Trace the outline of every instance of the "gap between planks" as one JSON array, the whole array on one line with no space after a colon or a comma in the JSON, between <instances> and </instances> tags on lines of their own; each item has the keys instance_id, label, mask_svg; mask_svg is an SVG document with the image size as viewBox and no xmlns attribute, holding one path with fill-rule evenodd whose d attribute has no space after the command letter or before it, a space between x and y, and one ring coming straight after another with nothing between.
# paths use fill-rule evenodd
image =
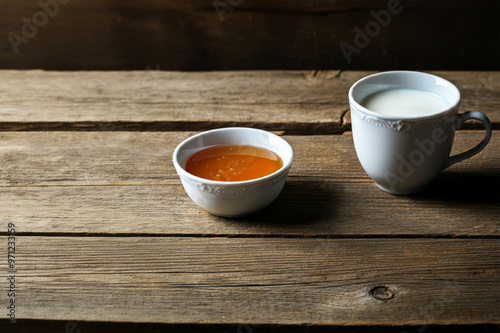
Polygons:
<instances>
[{"instance_id":1,"label":"gap between planks","mask_svg":"<svg viewBox=\"0 0 500 333\"><path fill-rule=\"evenodd\" d=\"M126 131L135 132L188 132L186 131L198 132L227 127L247 127L256 128L273 132L277 132L281 135L342 135L351 131L351 124L346 120L350 115L350 110L346 110L342 115L338 122L324 122L312 123L290 122L238 122L222 121L218 122L196 121L161 121L139 122L126 121L110 122L94 122L90 121L74 122L0 122L0 132L37 132L41 131L84 132L93 132L97 131L104 132ZM463 124L462 131L479 130L483 129L482 124L476 121L471 121ZM500 123L492 122L492 130L500 130Z\"/></svg>"},{"instance_id":2,"label":"gap between planks","mask_svg":"<svg viewBox=\"0 0 500 333\"><path fill-rule=\"evenodd\" d=\"M189 234L164 233L110 233L64 232L16 232L16 237L73 237L78 238L82 237L117 238L142 238L146 237L151 238L209 238L215 239L219 238L238 239L304 239L316 240L355 239L434 239L439 240L468 239L472 240L489 239L500 239L500 235L471 235L459 234L455 235L451 234L365 234L333 234L329 235L321 234L314 235L306 234L247 234L221 233L205 234L187 233ZM8 233L1 231L0 236L8 236Z\"/></svg>"},{"instance_id":3,"label":"gap between planks","mask_svg":"<svg viewBox=\"0 0 500 333\"><path fill-rule=\"evenodd\" d=\"M282 135L340 135L351 130L350 124L344 124L342 118L337 122L320 122L316 123L298 122L248 122L242 121L238 122L222 121L163 121L137 122L129 121L107 122L94 122L90 121L74 122L0 122L0 132L27 132L50 131L62 131L66 132L71 131L96 131L107 132L120 131L143 132L178 132L193 131L197 132L226 127L251 127L278 133Z\"/></svg>"}]
</instances>

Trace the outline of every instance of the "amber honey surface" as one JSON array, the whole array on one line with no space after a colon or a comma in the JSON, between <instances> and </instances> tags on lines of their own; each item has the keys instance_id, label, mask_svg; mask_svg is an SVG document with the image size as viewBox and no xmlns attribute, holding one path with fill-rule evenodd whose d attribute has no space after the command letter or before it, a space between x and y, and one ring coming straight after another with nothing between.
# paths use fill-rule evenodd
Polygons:
<instances>
[{"instance_id":1,"label":"amber honey surface","mask_svg":"<svg viewBox=\"0 0 500 333\"><path fill-rule=\"evenodd\" d=\"M193 175L210 180L221 181L241 181L259 178L270 174L280 169L283 165L281 158L273 152L265 148L247 145L220 145L207 148L196 153L191 156L186 163L185 170Z\"/></svg>"}]
</instances>

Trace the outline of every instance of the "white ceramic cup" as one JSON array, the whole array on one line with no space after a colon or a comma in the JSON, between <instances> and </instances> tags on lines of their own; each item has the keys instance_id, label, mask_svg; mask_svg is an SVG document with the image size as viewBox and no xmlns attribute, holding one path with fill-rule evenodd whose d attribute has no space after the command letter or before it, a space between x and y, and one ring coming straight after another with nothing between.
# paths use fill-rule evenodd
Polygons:
<instances>
[{"instance_id":1,"label":"white ceramic cup","mask_svg":"<svg viewBox=\"0 0 500 333\"><path fill-rule=\"evenodd\" d=\"M459 114L460 92L452 83L440 77L426 73L410 71L391 71L378 73L362 78L350 88L349 97L354 145L359 161L366 172L382 190L394 194L404 195L418 192L422 190L437 177L440 171L456 163L475 155L485 148L491 136L492 130L490 121L482 112L472 111ZM360 104L368 95L390 89L414 89L435 94L445 99L450 108L427 116L396 116L373 112ZM470 150L454 156L450 156L456 130L468 119L475 119L481 122L486 129L486 133L482 141Z\"/></svg>"},{"instance_id":2,"label":"white ceramic cup","mask_svg":"<svg viewBox=\"0 0 500 333\"><path fill-rule=\"evenodd\" d=\"M194 202L212 214L225 217L237 217L252 214L264 208L277 198L284 185L293 160L293 149L287 141L272 133L258 129L238 127L211 130L200 133L189 138L178 145L173 154L173 163L187 193ZM277 154L283 160L283 166L275 172L266 176L250 180L229 182L208 180L191 174L184 169L186 163L190 156L199 151L212 146L227 144L250 145L266 148Z\"/></svg>"}]
</instances>

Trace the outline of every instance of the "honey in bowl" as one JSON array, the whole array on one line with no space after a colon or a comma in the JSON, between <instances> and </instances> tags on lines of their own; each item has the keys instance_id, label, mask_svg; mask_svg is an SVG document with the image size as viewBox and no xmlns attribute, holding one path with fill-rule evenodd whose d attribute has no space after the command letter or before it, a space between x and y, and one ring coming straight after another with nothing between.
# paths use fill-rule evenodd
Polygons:
<instances>
[{"instance_id":1,"label":"honey in bowl","mask_svg":"<svg viewBox=\"0 0 500 333\"><path fill-rule=\"evenodd\" d=\"M217 181L242 181L260 178L273 173L278 170L283 166L283 161L277 154L265 148L247 145L219 145L204 149L192 155L187 161L185 166L185 170L190 173L201 178Z\"/></svg>"}]
</instances>

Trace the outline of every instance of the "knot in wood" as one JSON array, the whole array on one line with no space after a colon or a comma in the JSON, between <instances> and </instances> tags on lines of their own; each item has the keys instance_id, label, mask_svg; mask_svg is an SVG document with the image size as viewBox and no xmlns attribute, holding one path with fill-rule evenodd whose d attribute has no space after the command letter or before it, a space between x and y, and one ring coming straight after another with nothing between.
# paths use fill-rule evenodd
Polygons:
<instances>
[{"instance_id":1,"label":"knot in wood","mask_svg":"<svg viewBox=\"0 0 500 333\"><path fill-rule=\"evenodd\" d=\"M387 287L383 286L378 286L370 290L369 294L373 297L378 300L385 301L392 299L394 297L394 293Z\"/></svg>"}]
</instances>

